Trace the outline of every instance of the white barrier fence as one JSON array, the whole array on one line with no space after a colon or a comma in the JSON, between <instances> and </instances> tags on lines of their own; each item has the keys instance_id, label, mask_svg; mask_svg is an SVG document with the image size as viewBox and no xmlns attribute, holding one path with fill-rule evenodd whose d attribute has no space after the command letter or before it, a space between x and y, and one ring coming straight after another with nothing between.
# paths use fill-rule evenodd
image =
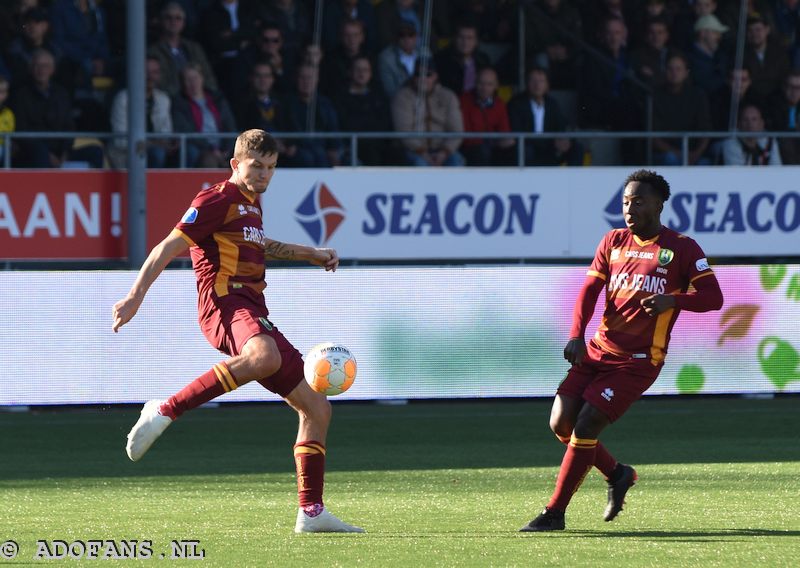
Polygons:
<instances>
[{"instance_id":1,"label":"white barrier fence","mask_svg":"<svg viewBox=\"0 0 800 568\"><path fill-rule=\"evenodd\" d=\"M585 267L488 266L453 268L343 268L332 274L316 269L267 269L267 300L274 323L303 352L318 342L332 339L350 347L358 359L359 373L353 389L336 399L374 399L476 397L550 397L568 368L561 355L568 333L574 298L583 280ZM190 270L167 270L153 286L137 316L116 335L111 330L111 306L127 292L135 277L135 272L0 272L0 294L6 301L0 332L0 405L128 403L169 396L223 357L208 345L197 327L195 278ZM675 328L665 368L651 394L800 392L800 265L716 267L726 300L722 311L703 314L682 313ZM223 396L222 401L276 400L255 382Z\"/></svg>"}]
</instances>

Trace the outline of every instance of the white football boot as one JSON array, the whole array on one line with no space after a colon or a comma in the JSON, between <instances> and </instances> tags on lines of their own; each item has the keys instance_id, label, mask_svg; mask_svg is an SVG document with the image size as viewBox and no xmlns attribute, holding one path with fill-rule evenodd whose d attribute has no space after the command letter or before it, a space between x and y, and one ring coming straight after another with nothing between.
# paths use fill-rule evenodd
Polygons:
<instances>
[{"instance_id":1,"label":"white football boot","mask_svg":"<svg viewBox=\"0 0 800 568\"><path fill-rule=\"evenodd\" d=\"M126 451L129 458L133 461L138 461L149 449L155 441L171 423L172 419L159 413L158 409L165 402L161 400L151 400L145 403L138 420L129 433L127 439Z\"/></svg>"},{"instance_id":2,"label":"white football boot","mask_svg":"<svg viewBox=\"0 0 800 568\"><path fill-rule=\"evenodd\" d=\"M312 517L307 515L301 507L298 512L294 533L364 533L365 529L348 524L342 521L332 514L325 508L317 515Z\"/></svg>"}]
</instances>

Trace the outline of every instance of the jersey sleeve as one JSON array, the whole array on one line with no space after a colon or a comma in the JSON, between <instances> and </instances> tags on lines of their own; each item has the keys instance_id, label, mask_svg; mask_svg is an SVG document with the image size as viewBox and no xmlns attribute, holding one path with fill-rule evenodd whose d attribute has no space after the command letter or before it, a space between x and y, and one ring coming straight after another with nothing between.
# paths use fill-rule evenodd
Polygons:
<instances>
[{"instance_id":1,"label":"jersey sleeve","mask_svg":"<svg viewBox=\"0 0 800 568\"><path fill-rule=\"evenodd\" d=\"M224 196L219 192L212 190L204 190L197 195L175 228L192 247L217 231L223 225L228 209L228 204Z\"/></svg>"},{"instance_id":2,"label":"jersey sleeve","mask_svg":"<svg viewBox=\"0 0 800 568\"><path fill-rule=\"evenodd\" d=\"M696 280L713 274L712 270L705 254L701 247L692 239L685 238L685 249L682 255L684 262L683 270L688 282L692 283Z\"/></svg>"},{"instance_id":3,"label":"jersey sleeve","mask_svg":"<svg viewBox=\"0 0 800 568\"><path fill-rule=\"evenodd\" d=\"M604 281L608 281L608 276L610 272L609 267L610 241L610 233L607 233L598 245L594 258L587 272L587 276L592 276L600 279Z\"/></svg>"},{"instance_id":4,"label":"jersey sleeve","mask_svg":"<svg viewBox=\"0 0 800 568\"><path fill-rule=\"evenodd\" d=\"M686 285L692 284L695 291L687 293L675 293L675 305L679 309L695 312L703 312L720 309L725 301L718 281L702 249L694 240L686 238L683 247L682 255L683 260L682 267L682 275L685 279Z\"/></svg>"}]
</instances>

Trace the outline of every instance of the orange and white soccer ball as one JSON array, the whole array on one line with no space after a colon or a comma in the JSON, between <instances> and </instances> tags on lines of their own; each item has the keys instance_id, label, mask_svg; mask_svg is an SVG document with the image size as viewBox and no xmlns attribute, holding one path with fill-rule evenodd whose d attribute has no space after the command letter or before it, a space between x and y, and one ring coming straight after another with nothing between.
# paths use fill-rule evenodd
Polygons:
<instances>
[{"instance_id":1,"label":"orange and white soccer ball","mask_svg":"<svg viewBox=\"0 0 800 568\"><path fill-rule=\"evenodd\" d=\"M317 345L310 349L305 358L304 369L305 378L314 390L328 396L338 395L349 389L355 380L357 369L356 359L348 348L332 342L325 342Z\"/></svg>"}]
</instances>

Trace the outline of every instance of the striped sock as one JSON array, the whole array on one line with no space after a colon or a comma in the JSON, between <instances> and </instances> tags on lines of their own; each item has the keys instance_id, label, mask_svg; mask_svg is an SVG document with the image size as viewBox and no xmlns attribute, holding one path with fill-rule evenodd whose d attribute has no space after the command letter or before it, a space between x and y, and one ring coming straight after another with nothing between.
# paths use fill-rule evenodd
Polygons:
<instances>
[{"instance_id":1,"label":"striped sock","mask_svg":"<svg viewBox=\"0 0 800 568\"><path fill-rule=\"evenodd\" d=\"M326 448L322 443L311 440L296 443L294 447L294 454L297 476L299 506L312 516L321 512L323 504L322 496L323 492Z\"/></svg>"},{"instance_id":2,"label":"striped sock","mask_svg":"<svg viewBox=\"0 0 800 568\"><path fill-rule=\"evenodd\" d=\"M594 466L608 479L610 478L614 471L618 462L610 453L601 442L597 442ZM555 435L563 444L568 445L570 441L570 437L564 437L557 434Z\"/></svg>"},{"instance_id":3,"label":"striped sock","mask_svg":"<svg viewBox=\"0 0 800 568\"><path fill-rule=\"evenodd\" d=\"M186 411L197 407L225 393L235 389L238 385L229 368L224 362L220 362L211 369L190 383L176 394L172 396L158 409L162 415L167 416L174 420Z\"/></svg>"},{"instance_id":4,"label":"striped sock","mask_svg":"<svg viewBox=\"0 0 800 568\"><path fill-rule=\"evenodd\" d=\"M554 492L547 507L561 511L565 511L573 495L578 489L594 463L597 443L597 439L580 439L573 435L568 445L561 465Z\"/></svg>"}]
</instances>

